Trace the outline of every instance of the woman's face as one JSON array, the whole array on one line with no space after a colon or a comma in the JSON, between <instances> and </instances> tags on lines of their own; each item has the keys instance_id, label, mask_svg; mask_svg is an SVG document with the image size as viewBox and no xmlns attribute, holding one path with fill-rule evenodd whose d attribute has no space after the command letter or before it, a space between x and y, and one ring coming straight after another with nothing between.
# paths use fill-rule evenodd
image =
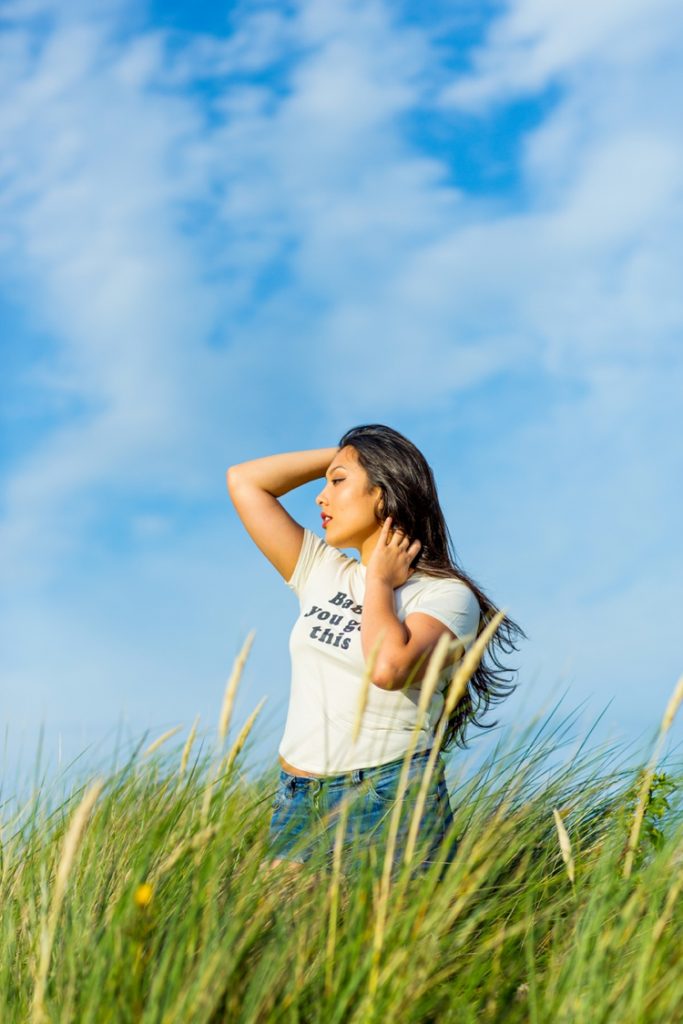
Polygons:
<instances>
[{"instance_id":1,"label":"woman's face","mask_svg":"<svg viewBox=\"0 0 683 1024\"><path fill-rule=\"evenodd\" d=\"M360 464L354 447L348 446L339 450L327 469L325 486L316 498L316 502L327 518L322 520L326 540L329 545L339 548L353 548L362 551L365 542L381 529L381 523L374 513L381 493L377 485L368 490L369 480L365 470Z\"/></svg>"}]
</instances>

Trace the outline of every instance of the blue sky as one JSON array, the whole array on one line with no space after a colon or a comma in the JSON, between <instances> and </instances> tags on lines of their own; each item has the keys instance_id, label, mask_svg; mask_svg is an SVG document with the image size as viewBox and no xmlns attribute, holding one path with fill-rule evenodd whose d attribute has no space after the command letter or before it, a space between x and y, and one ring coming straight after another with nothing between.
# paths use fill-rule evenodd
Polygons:
<instances>
[{"instance_id":1,"label":"blue sky","mask_svg":"<svg viewBox=\"0 0 683 1024\"><path fill-rule=\"evenodd\" d=\"M234 5L12 0L0 4L0 321L2 325L1 712L11 761L31 761L42 722L46 760L53 765L91 744L103 752L119 724L132 740L180 724L213 730L232 661L251 627L257 632L238 703L238 718L268 697L257 733L260 755L273 758L284 723L289 675L287 636L297 610L294 597L244 533L225 493L226 466L267 453L333 445L347 428L363 422L386 422L416 441L432 464L460 561L530 635L519 656L519 689L498 712L502 725L518 726L566 693L566 708L582 706L587 725L608 705L602 734L634 741L651 736L683 666L678 637L683 593L680 529L683 469L680 421L683 233L682 10L673 0L606 0L601 5L527 0L480 4L329 0ZM292 514L316 531L315 483L284 499Z\"/></svg>"}]
</instances>

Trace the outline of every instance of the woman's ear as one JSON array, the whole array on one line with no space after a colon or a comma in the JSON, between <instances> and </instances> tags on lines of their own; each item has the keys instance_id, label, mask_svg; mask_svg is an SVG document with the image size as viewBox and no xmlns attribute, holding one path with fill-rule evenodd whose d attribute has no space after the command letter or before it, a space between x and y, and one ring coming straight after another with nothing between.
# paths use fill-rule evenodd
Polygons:
<instances>
[{"instance_id":1,"label":"woman's ear","mask_svg":"<svg viewBox=\"0 0 683 1024\"><path fill-rule=\"evenodd\" d=\"M369 490L371 494L375 491L376 498L374 508L374 512L377 519L381 521L385 518L385 504L381 488L377 485Z\"/></svg>"}]
</instances>

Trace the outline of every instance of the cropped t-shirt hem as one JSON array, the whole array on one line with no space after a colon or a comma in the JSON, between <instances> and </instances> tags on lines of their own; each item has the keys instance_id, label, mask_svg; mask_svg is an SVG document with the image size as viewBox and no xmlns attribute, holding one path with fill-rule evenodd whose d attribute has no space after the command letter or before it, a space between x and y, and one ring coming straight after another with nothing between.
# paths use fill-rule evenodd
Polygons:
<instances>
[{"instance_id":1,"label":"cropped t-shirt hem","mask_svg":"<svg viewBox=\"0 0 683 1024\"><path fill-rule=\"evenodd\" d=\"M282 751L278 749L278 754L294 767L301 771L308 772L320 777L330 777L342 774L348 774L357 770L378 767L404 758L408 748L402 752L393 754L389 757L385 756L374 759L370 758L364 759L362 764L354 763L336 766L331 770L324 770L320 765L297 763L291 762ZM426 739L418 742L414 754L423 753L429 751L433 745L433 739ZM298 758L299 762L303 759Z\"/></svg>"}]
</instances>

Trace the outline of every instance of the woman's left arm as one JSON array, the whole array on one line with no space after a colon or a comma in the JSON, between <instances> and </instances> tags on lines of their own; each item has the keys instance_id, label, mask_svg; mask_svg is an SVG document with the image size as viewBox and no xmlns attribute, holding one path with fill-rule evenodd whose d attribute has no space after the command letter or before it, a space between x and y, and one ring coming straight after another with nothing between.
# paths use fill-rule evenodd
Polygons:
<instances>
[{"instance_id":1,"label":"woman's left arm","mask_svg":"<svg viewBox=\"0 0 683 1024\"><path fill-rule=\"evenodd\" d=\"M367 661L380 635L384 634L372 675L372 682L380 688L390 690L401 689L420 656L424 656L420 669L412 679L417 682L424 674L429 656L441 635L446 631L454 641L456 636L441 622L427 614L416 612L408 616L405 624L400 621L396 613L394 589L404 583L412 573L410 564L421 547L419 541L410 542L401 531L390 532L391 517L388 517L366 568L366 579L361 628L361 642L364 657Z\"/></svg>"}]
</instances>

